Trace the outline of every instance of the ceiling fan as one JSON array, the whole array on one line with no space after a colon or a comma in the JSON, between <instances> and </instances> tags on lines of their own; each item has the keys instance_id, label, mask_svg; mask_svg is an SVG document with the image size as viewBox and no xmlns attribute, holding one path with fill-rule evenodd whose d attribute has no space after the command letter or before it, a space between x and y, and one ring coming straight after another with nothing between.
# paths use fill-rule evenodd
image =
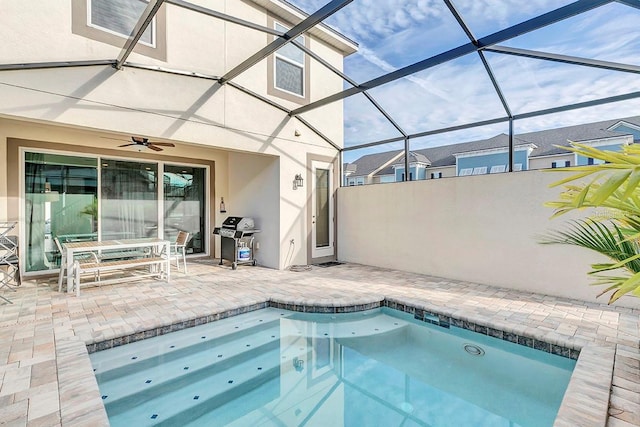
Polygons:
<instances>
[{"instance_id":1,"label":"ceiling fan","mask_svg":"<svg viewBox=\"0 0 640 427\"><path fill-rule=\"evenodd\" d=\"M140 149L144 148L148 148L155 151L163 151L163 148L159 147L175 147L174 143L156 142L151 142L146 138L135 137L131 136L132 143L121 145L118 147L125 147L134 146Z\"/></svg>"}]
</instances>

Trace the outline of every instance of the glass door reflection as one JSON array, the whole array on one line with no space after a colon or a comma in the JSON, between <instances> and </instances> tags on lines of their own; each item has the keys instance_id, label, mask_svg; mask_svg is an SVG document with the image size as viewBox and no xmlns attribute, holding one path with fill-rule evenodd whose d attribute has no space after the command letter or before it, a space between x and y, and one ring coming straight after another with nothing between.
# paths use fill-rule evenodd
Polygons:
<instances>
[{"instance_id":1,"label":"glass door reflection","mask_svg":"<svg viewBox=\"0 0 640 427\"><path fill-rule=\"evenodd\" d=\"M206 172L205 168L192 167L166 164L164 168L163 179L164 201L164 238L174 242L179 231L186 231L191 235L187 244L187 253L205 253L205 243L204 239L206 222L205 209L205 182Z\"/></svg>"},{"instance_id":2,"label":"glass door reflection","mask_svg":"<svg viewBox=\"0 0 640 427\"><path fill-rule=\"evenodd\" d=\"M72 240L91 240L97 238L97 159L55 154L25 152L25 247L25 272L57 269L60 264L60 256L53 239L58 238L62 243Z\"/></svg>"}]
</instances>

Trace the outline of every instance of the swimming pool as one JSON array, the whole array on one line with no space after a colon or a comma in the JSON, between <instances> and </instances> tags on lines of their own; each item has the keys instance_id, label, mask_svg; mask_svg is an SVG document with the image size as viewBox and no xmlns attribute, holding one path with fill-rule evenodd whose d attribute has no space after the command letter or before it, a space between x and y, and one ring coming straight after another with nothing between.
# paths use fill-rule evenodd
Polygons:
<instances>
[{"instance_id":1,"label":"swimming pool","mask_svg":"<svg viewBox=\"0 0 640 427\"><path fill-rule=\"evenodd\" d=\"M549 426L553 423L575 364L573 360L451 326L447 329L415 320L412 315L387 308L344 314L307 314L269 308L91 354L91 359L111 425L250 426L340 426L467 426Z\"/></svg>"}]
</instances>

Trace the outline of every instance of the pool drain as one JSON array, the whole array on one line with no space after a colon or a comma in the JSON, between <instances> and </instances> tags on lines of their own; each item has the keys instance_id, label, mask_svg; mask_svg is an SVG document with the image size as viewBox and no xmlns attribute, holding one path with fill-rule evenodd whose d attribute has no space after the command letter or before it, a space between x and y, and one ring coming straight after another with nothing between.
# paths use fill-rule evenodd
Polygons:
<instances>
[{"instance_id":1,"label":"pool drain","mask_svg":"<svg viewBox=\"0 0 640 427\"><path fill-rule=\"evenodd\" d=\"M464 346L464 350L471 355L476 356L482 356L486 353L483 349L478 346L471 344L465 344Z\"/></svg>"}]
</instances>

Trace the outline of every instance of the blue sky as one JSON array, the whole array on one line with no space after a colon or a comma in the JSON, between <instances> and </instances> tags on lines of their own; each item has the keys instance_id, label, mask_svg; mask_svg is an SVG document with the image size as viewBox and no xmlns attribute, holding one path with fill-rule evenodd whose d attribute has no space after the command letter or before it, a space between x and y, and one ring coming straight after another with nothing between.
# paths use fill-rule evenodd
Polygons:
<instances>
[{"instance_id":1,"label":"blue sky","mask_svg":"<svg viewBox=\"0 0 640 427\"><path fill-rule=\"evenodd\" d=\"M467 42L467 38L441 0L355 0L325 22L360 44L359 52L345 59L345 73L361 83ZM503 116L504 111L477 54L472 54L369 91L408 133L412 133ZM630 74L488 53L487 58L504 92L511 110L516 114L640 90L640 75ZM614 2L586 13L505 42L506 46L640 65L640 10ZM572 2L561 0L453 0L455 5L475 35L481 37ZM361 95L345 99L345 145L350 146L400 135ZM640 102L627 102L523 121L516 124L516 131L521 132L599 120L640 114ZM493 136L506 130L504 124L422 140L414 144L414 149ZM312 12L325 4L327 0L288 0L307 12ZM365 152L384 151L402 147L401 143L370 149ZM365 154L364 150L349 154L353 159Z\"/></svg>"}]
</instances>

